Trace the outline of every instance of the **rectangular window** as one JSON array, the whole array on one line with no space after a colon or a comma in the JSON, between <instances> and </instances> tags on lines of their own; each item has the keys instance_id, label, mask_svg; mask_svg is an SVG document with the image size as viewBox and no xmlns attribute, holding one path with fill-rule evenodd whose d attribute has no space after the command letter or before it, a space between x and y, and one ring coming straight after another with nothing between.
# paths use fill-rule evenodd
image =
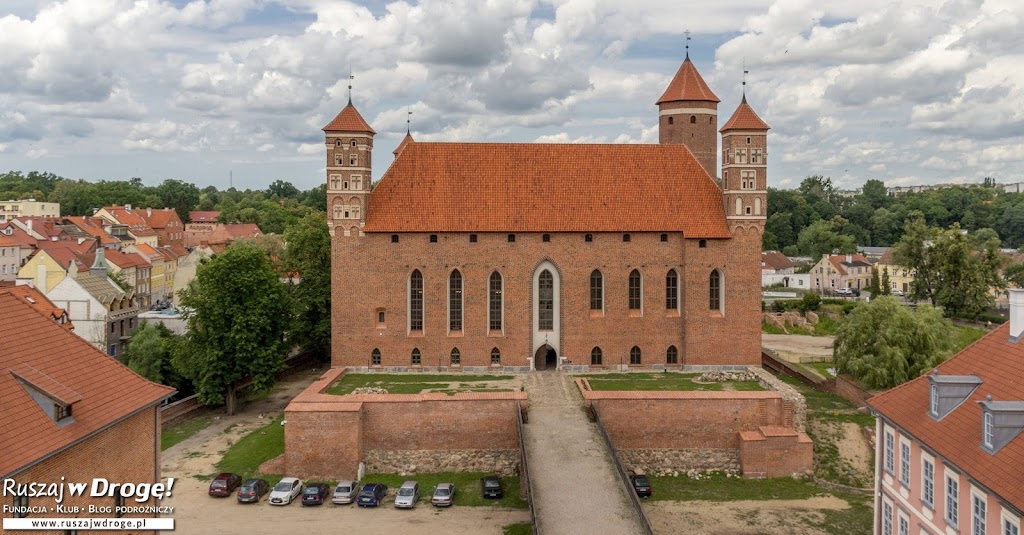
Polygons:
<instances>
[{"instance_id":1,"label":"rectangular window","mask_svg":"<svg viewBox=\"0 0 1024 535\"><path fill-rule=\"evenodd\" d=\"M888 502L883 501L882 520L882 535L893 535L893 525L892 518L893 514L892 505Z\"/></svg>"},{"instance_id":2,"label":"rectangular window","mask_svg":"<svg viewBox=\"0 0 1024 535\"><path fill-rule=\"evenodd\" d=\"M477 243L477 235L475 234L470 234L469 239L470 243Z\"/></svg>"},{"instance_id":3,"label":"rectangular window","mask_svg":"<svg viewBox=\"0 0 1024 535\"><path fill-rule=\"evenodd\" d=\"M55 421L60 421L71 416L72 410L70 405L54 404L54 417Z\"/></svg>"},{"instance_id":4,"label":"rectangular window","mask_svg":"<svg viewBox=\"0 0 1024 535\"><path fill-rule=\"evenodd\" d=\"M436 234L431 234L429 237L429 242L432 243L436 243L438 242L438 238Z\"/></svg>"},{"instance_id":5,"label":"rectangular window","mask_svg":"<svg viewBox=\"0 0 1024 535\"><path fill-rule=\"evenodd\" d=\"M894 447L894 434L890 431L885 431L884 456L884 470L892 476L894 473L894 454L895 456Z\"/></svg>"},{"instance_id":6,"label":"rectangular window","mask_svg":"<svg viewBox=\"0 0 1024 535\"><path fill-rule=\"evenodd\" d=\"M934 463L927 459L923 459L922 478L923 483L922 488L922 500L929 508L934 508Z\"/></svg>"},{"instance_id":7,"label":"rectangular window","mask_svg":"<svg viewBox=\"0 0 1024 535\"><path fill-rule=\"evenodd\" d=\"M747 155L746 149L735 149L735 163L740 164L746 164L746 153Z\"/></svg>"},{"instance_id":8,"label":"rectangular window","mask_svg":"<svg viewBox=\"0 0 1024 535\"><path fill-rule=\"evenodd\" d=\"M13 498L14 514L13 518L26 518L29 513L25 512L29 506L29 497L24 495L15 495Z\"/></svg>"},{"instance_id":9,"label":"rectangular window","mask_svg":"<svg viewBox=\"0 0 1024 535\"><path fill-rule=\"evenodd\" d=\"M994 440L994 426L993 415L991 412L985 411L983 414L983 442L985 447L992 449Z\"/></svg>"},{"instance_id":10,"label":"rectangular window","mask_svg":"<svg viewBox=\"0 0 1024 535\"><path fill-rule=\"evenodd\" d=\"M910 488L910 467L911 449L909 443L903 442L900 443L901 451L900 481L904 487Z\"/></svg>"},{"instance_id":11,"label":"rectangular window","mask_svg":"<svg viewBox=\"0 0 1024 535\"><path fill-rule=\"evenodd\" d=\"M543 234L542 237L542 241L545 242L550 242L550 234Z\"/></svg>"},{"instance_id":12,"label":"rectangular window","mask_svg":"<svg viewBox=\"0 0 1024 535\"><path fill-rule=\"evenodd\" d=\"M116 356L117 352L117 345L115 344L111 344L109 350L109 355L112 356Z\"/></svg>"},{"instance_id":13,"label":"rectangular window","mask_svg":"<svg viewBox=\"0 0 1024 535\"><path fill-rule=\"evenodd\" d=\"M666 310L676 310L678 307L678 277L674 269L670 271L666 278Z\"/></svg>"},{"instance_id":14,"label":"rectangular window","mask_svg":"<svg viewBox=\"0 0 1024 535\"><path fill-rule=\"evenodd\" d=\"M423 280L422 276L418 270L415 270L410 278L410 297L409 295L410 304L409 308L410 312L410 331L423 331Z\"/></svg>"},{"instance_id":15,"label":"rectangular window","mask_svg":"<svg viewBox=\"0 0 1024 535\"><path fill-rule=\"evenodd\" d=\"M958 524L958 479L946 474L946 506L945 519L950 525L956 527Z\"/></svg>"},{"instance_id":16,"label":"rectangular window","mask_svg":"<svg viewBox=\"0 0 1024 535\"><path fill-rule=\"evenodd\" d=\"M635 269L629 276L628 300L629 310L640 310L642 305L642 286L641 277L638 272Z\"/></svg>"},{"instance_id":17,"label":"rectangular window","mask_svg":"<svg viewBox=\"0 0 1024 535\"><path fill-rule=\"evenodd\" d=\"M603 276L600 271L594 270L591 275L590 282L590 310L603 310Z\"/></svg>"},{"instance_id":18,"label":"rectangular window","mask_svg":"<svg viewBox=\"0 0 1024 535\"><path fill-rule=\"evenodd\" d=\"M762 163L761 155L763 150L755 148L751 148L751 164L757 164Z\"/></svg>"},{"instance_id":19,"label":"rectangular window","mask_svg":"<svg viewBox=\"0 0 1024 535\"><path fill-rule=\"evenodd\" d=\"M908 517L901 512L898 517L898 531L899 535L909 535L909 521Z\"/></svg>"},{"instance_id":20,"label":"rectangular window","mask_svg":"<svg viewBox=\"0 0 1024 535\"><path fill-rule=\"evenodd\" d=\"M1003 527L1003 535L1020 535L1019 527L1015 524L1012 523L1010 519L1005 519Z\"/></svg>"},{"instance_id":21,"label":"rectangular window","mask_svg":"<svg viewBox=\"0 0 1024 535\"><path fill-rule=\"evenodd\" d=\"M377 322L381 324L385 323L385 311L378 311L377 316Z\"/></svg>"},{"instance_id":22,"label":"rectangular window","mask_svg":"<svg viewBox=\"0 0 1024 535\"><path fill-rule=\"evenodd\" d=\"M513 243L516 241L516 237L515 234L508 234L507 236L507 240L509 243Z\"/></svg>"},{"instance_id":23,"label":"rectangular window","mask_svg":"<svg viewBox=\"0 0 1024 535\"><path fill-rule=\"evenodd\" d=\"M987 504L984 497L977 495L972 495L972 535L985 535L986 530Z\"/></svg>"}]
</instances>

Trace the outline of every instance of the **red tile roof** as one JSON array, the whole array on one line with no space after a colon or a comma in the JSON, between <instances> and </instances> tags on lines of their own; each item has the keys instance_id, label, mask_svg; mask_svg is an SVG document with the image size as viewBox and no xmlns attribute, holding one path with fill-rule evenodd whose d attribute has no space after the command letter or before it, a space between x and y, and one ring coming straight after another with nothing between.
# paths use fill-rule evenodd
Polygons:
<instances>
[{"instance_id":1,"label":"red tile roof","mask_svg":"<svg viewBox=\"0 0 1024 535\"><path fill-rule=\"evenodd\" d=\"M35 288L27 285L17 285L4 289L10 294L31 305L38 312L44 316L59 323L67 330L73 330L74 326L68 317L65 309L59 308L41 292Z\"/></svg>"},{"instance_id":2,"label":"red tile roof","mask_svg":"<svg viewBox=\"0 0 1024 535\"><path fill-rule=\"evenodd\" d=\"M140 409L156 404L173 393L173 389L147 381L114 359L102 353L86 341L45 317L5 289L0 290L0 347L0 397L0 442L3 446L3 453L0 457L0 477L6 477L67 447L90 434L105 428ZM28 383L45 382L36 386L57 397L78 395L81 399L73 405L73 422L60 427L40 408L16 377L26 375Z\"/></svg>"},{"instance_id":3,"label":"red tile roof","mask_svg":"<svg viewBox=\"0 0 1024 535\"><path fill-rule=\"evenodd\" d=\"M148 224L141 215L138 208L127 209L123 206L109 206L103 208L115 218L117 223L126 225L131 233L136 236L155 236L158 234ZM146 210L140 210L144 215Z\"/></svg>"},{"instance_id":4,"label":"red tile roof","mask_svg":"<svg viewBox=\"0 0 1024 535\"><path fill-rule=\"evenodd\" d=\"M140 218L144 220L147 225L153 229L163 229L167 228L169 223L176 221L178 227L183 227L180 218L174 209L165 208L163 209L143 209L136 212Z\"/></svg>"},{"instance_id":5,"label":"red tile roof","mask_svg":"<svg viewBox=\"0 0 1024 535\"><path fill-rule=\"evenodd\" d=\"M42 249L38 254L47 254L65 270L67 270L71 261L75 262L80 270L88 269L91 264L87 264L81 256L73 250L67 247L54 247L52 248Z\"/></svg>"},{"instance_id":6,"label":"red tile roof","mask_svg":"<svg viewBox=\"0 0 1024 535\"><path fill-rule=\"evenodd\" d=\"M859 254L853 254L849 255L833 255L829 256L829 260L836 271L843 275L847 275L848 271L845 266L848 265L854 266L867 267L871 265L870 261L863 255ZM847 261L847 256L851 257L848 263Z\"/></svg>"},{"instance_id":7,"label":"red tile roof","mask_svg":"<svg viewBox=\"0 0 1024 535\"><path fill-rule=\"evenodd\" d=\"M20 216L11 221L17 221L27 227L31 226L32 231L44 237L44 239L50 239L54 237L58 237L63 231L57 226L57 222L52 218L37 216Z\"/></svg>"},{"instance_id":8,"label":"red tile roof","mask_svg":"<svg viewBox=\"0 0 1024 535\"><path fill-rule=\"evenodd\" d=\"M786 256L778 251L764 251L761 258L765 268L779 270L791 268L795 268L795 264Z\"/></svg>"},{"instance_id":9,"label":"red tile roof","mask_svg":"<svg viewBox=\"0 0 1024 535\"><path fill-rule=\"evenodd\" d=\"M407 145L414 142L414 140L410 133L407 132L407 134L393 152L393 154L397 157Z\"/></svg>"},{"instance_id":10,"label":"red tile roof","mask_svg":"<svg viewBox=\"0 0 1024 535\"><path fill-rule=\"evenodd\" d=\"M84 216L70 216L63 218L70 222L83 231L101 240L101 244L106 245L115 245L121 242L111 236L107 232L103 230L102 223L103 219Z\"/></svg>"},{"instance_id":11,"label":"red tile roof","mask_svg":"<svg viewBox=\"0 0 1024 535\"><path fill-rule=\"evenodd\" d=\"M226 235L231 239L248 238L262 236L263 234L260 228L255 224L243 224L237 223L235 224L225 224L223 228Z\"/></svg>"},{"instance_id":12,"label":"red tile roof","mask_svg":"<svg viewBox=\"0 0 1024 535\"><path fill-rule=\"evenodd\" d=\"M1014 343L1009 341L1009 323L1005 323L939 366L939 375L976 375L984 381L965 401L939 421L933 420L928 414L929 408L930 384L927 376L922 376L869 399L868 404L885 418L923 443L973 478L1012 504L1019 510L1024 507L1024 435L1019 435L992 455L981 449L982 437L982 412L979 402L991 395L994 401L1024 401L1024 383L1020 379L1021 364L1024 360L1024 342Z\"/></svg>"},{"instance_id":13,"label":"red tile roof","mask_svg":"<svg viewBox=\"0 0 1024 535\"><path fill-rule=\"evenodd\" d=\"M73 239L62 239L54 241L46 241L40 240L37 244L38 249L44 250L63 249L69 249L80 255L83 255L96 250L96 240L91 238L82 238L81 240Z\"/></svg>"},{"instance_id":14,"label":"red tile roof","mask_svg":"<svg viewBox=\"0 0 1024 535\"><path fill-rule=\"evenodd\" d=\"M662 96L658 99L657 104L678 101L695 101L720 102L720 100L707 85L688 57L687 56Z\"/></svg>"},{"instance_id":15,"label":"red tile roof","mask_svg":"<svg viewBox=\"0 0 1024 535\"><path fill-rule=\"evenodd\" d=\"M104 259L108 262L116 266L121 269L130 269L133 267L148 267L149 263L142 255L135 253L127 253L111 249L104 249ZM81 257L87 265L91 266L95 259L95 251Z\"/></svg>"},{"instance_id":16,"label":"red tile roof","mask_svg":"<svg viewBox=\"0 0 1024 535\"><path fill-rule=\"evenodd\" d=\"M190 211L189 216L190 222L195 223L205 223L209 222L211 223L216 222L220 214L220 211Z\"/></svg>"},{"instance_id":17,"label":"red tile roof","mask_svg":"<svg viewBox=\"0 0 1024 535\"><path fill-rule=\"evenodd\" d=\"M8 224L7 226L1 228L8 229L12 232L8 237L19 243L22 249L33 249L37 248L38 241L22 229L12 224Z\"/></svg>"},{"instance_id":18,"label":"red tile roof","mask_svg":"<svg viewBox=\"0 0 1024 535\"><path fill-rule=\"evenodd\" d=\"M405 148L375 188L368 209L365 232L466 232L556 231L601 232L643 231L682 232L688 237L729 238L720 189L684 145L621 145L509 143L413 143Z\"/></svg>"},{"instance_id":19,"label":"red tile roof","mask_svg":"<svg viewBox=\"0 0 1024 535\"><path fill-rule=\"evenodd\" d=\"M324 127L322 131L329 132L364 132L374 134L376 133L362 117L350 101L329 124Z\"/></svg>"},{"instance_id":20,"label":"red tile roof","mask_svg":"<svg viewBox=\"0 0 1024 535\"><path fill-rule=\"evenodd\" d=\"M753 110L747 103L745 97L731 117L720 130L720 132L725 132L729 130L769 130L770 128Z\"/></svg>"}]
</instances>

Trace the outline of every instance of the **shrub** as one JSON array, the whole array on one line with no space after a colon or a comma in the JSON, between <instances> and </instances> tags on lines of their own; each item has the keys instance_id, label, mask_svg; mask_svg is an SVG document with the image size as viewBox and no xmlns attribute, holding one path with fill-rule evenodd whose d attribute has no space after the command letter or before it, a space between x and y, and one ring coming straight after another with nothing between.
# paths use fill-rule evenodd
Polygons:
<instances>
[{"instance_id":1,"label":"shrub","mask_svg":"<svg viewBox=\"0 0 1024 535\"><path fill-rule=\"evenodd\" d=\"M802 312L815 311L819 309L821 301L821 298L816 294L809 293L804 295L799 304L799 308Z\"/></svg>"}]
</instances>

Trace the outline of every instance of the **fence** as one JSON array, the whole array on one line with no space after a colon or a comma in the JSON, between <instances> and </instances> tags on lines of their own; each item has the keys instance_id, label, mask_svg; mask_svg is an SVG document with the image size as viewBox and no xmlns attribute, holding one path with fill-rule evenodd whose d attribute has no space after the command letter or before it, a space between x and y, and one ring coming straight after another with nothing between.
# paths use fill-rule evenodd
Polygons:
<instances>
[{"instance_id":1,"label":"fence","mask_svg":"<svg viewBox=\"0 0 1024 535\"><path fill-rule=\"evenodd\" d=\"M592 404L590 408L591 413L609 452L612 457L621 481L626 487L626 491L640 519L646 535L654 535L654 531L650 522L635 491L622 463L618 456L610 438L601 420L598 409L596 404Z\"/></svg>"},{"instance_id":2,"label":"fence","mask_svg":"<svg viewBox=\"0 0 1024 535\"><path fill-rule=\"evenodd\" d=\"M519 437L521 461L520 466L520 485L521 493L525 488L530 511L532 527L532 531L534 535L540 535L540 530L536 514L534 499L534 492L532 479L529 474L529 469L525 443L525 439L523 427L523 412L521 404L517 402L517 425Z\"/></svg>"}]
</instances>

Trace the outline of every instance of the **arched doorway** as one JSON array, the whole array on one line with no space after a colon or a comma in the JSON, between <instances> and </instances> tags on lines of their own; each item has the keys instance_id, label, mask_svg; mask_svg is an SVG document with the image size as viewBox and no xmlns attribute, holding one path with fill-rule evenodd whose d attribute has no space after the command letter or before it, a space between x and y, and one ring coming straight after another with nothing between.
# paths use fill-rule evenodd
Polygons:
<instances>
[{"instance_id":1,"label":"arched doorway","mask_svg":"<svg viewBox=\"0 0 1024 535\"><path fill-rule=\"evenodd\" d=\"M558 360L557 351L552 346L545 344L538 349L534 357L535 368L537 371L550 370L554 370L558 368Z\"/></svg>"}]
</instances>

